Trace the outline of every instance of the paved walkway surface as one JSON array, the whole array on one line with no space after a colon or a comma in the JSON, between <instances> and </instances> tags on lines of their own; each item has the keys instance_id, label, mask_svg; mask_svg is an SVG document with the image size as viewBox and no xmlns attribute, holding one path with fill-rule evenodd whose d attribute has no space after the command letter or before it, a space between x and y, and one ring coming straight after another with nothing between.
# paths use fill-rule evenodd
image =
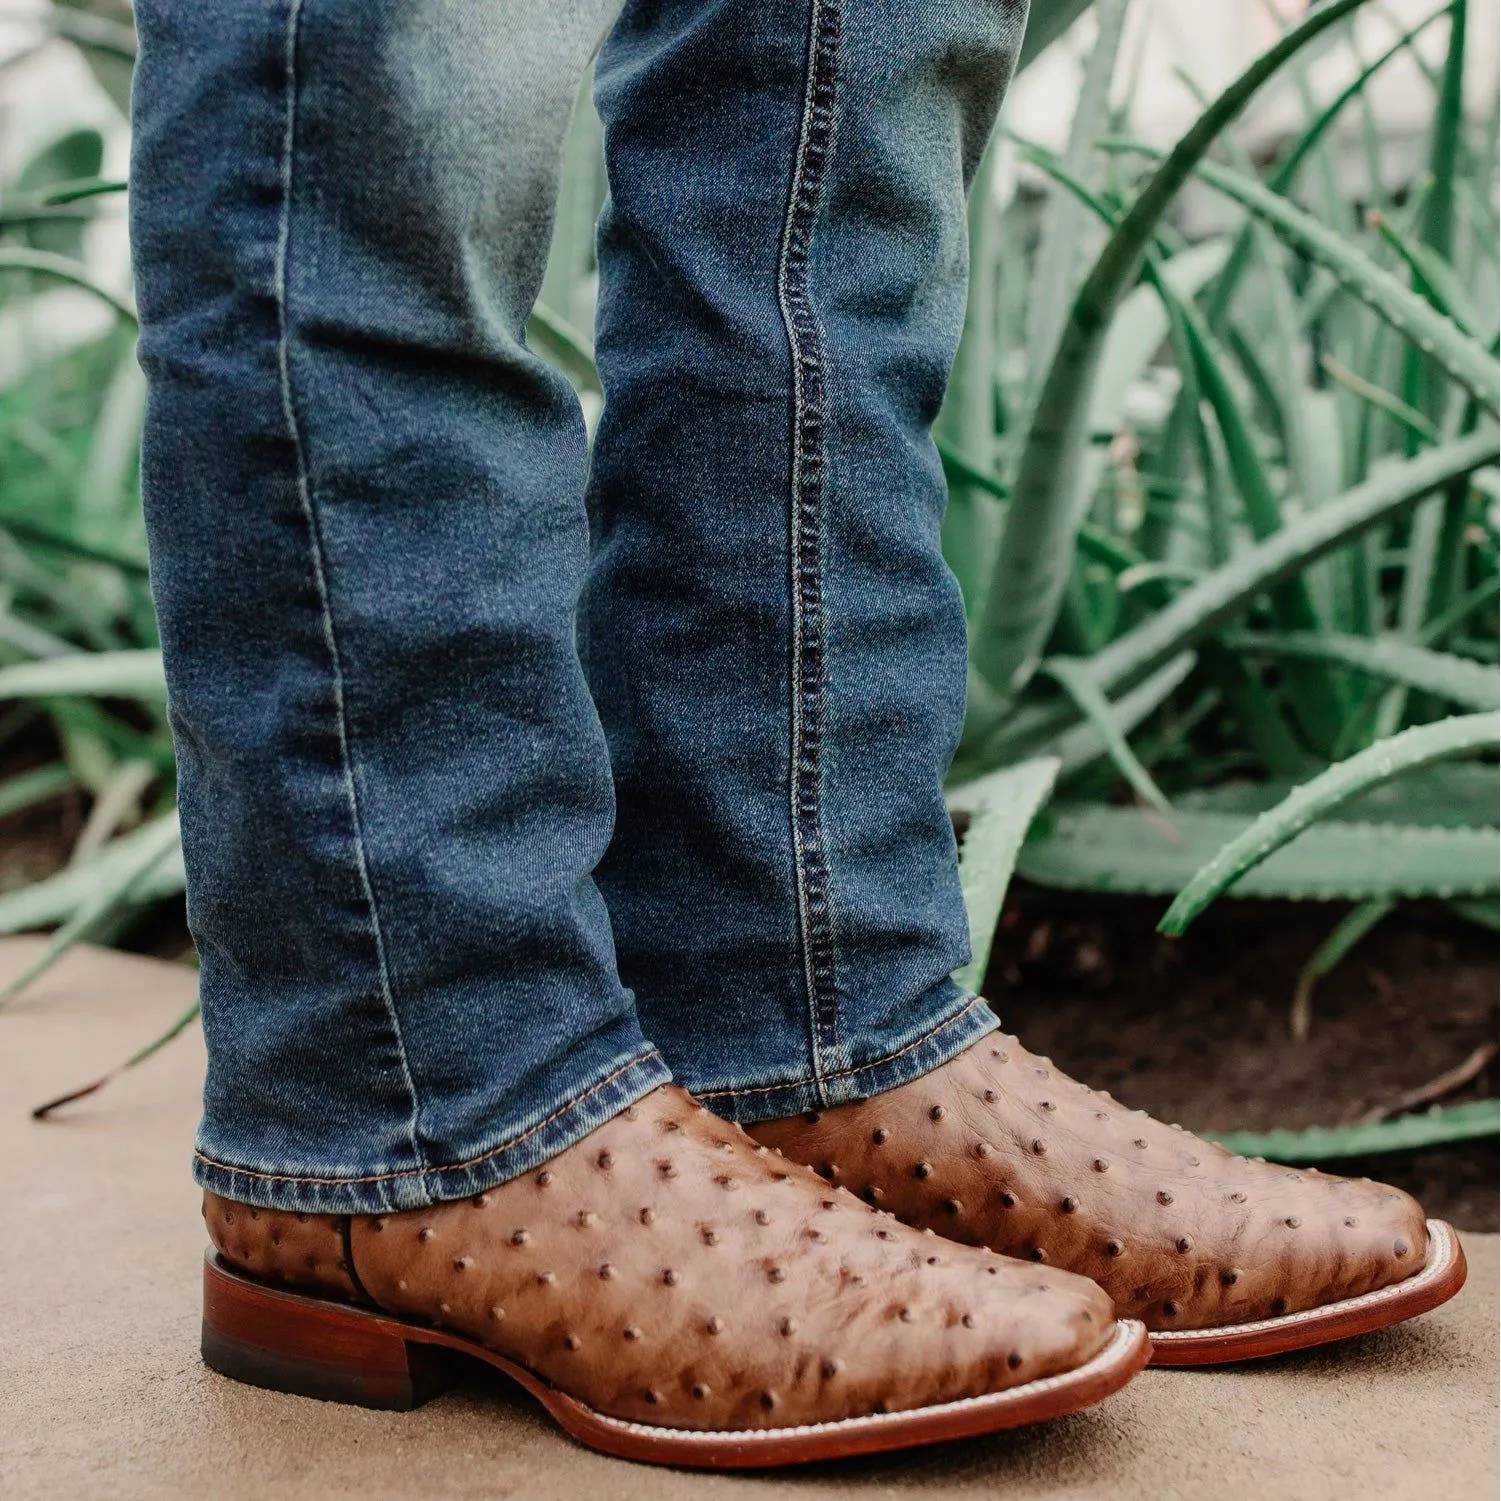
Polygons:
<instances>
[{"instance_id":1,"label":"paved walkway surface","mask_svg":"<svg viewBox=\"0 0 1501 1501\"><path fill-rule=\"evenodd\" d=\"M1497 1494L1497 1236L1467 1236L1471 1283L1450 1305L1410 1324L1340 1346L1256 1366L1210 1372L1151 1371L1096 1409L1024 1431L907 1455L755 1476L702 1476L630 1465L582 1451L504 1381L449 1394L411 1414L375 1413L245 1388L204 1369L198 1358L198 1268L204 1238L187 1164L204 1059L196 1027L105 1091L37 1124L29 1108L117 1064L192 1002L195 980L188 970L96 950L76 951L0 1015L0 1493L5 1498L192 1497L277 1501L282 1498L516 1497L531 1501L709 1497L1084 1497L1128 1501L1421 1498L1494 1501ZM0 940L0 982L42 948L35 939Z\"/></svg>"}]
</instances>

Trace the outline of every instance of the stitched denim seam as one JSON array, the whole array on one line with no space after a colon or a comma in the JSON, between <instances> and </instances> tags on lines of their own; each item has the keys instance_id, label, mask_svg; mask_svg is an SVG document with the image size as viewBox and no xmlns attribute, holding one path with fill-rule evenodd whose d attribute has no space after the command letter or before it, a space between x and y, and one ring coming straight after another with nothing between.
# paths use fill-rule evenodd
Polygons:
<instances>
[{"instance_id":1,"label":"stitched denim seam","mask_svg":"<svg viewBox=\"0 0 1501 1501\"><path fill-rule=\"evenodd\" d=\"M296 462L298 499L309 534L310 559L322 618L322 631L329 660L341 764L352 825L356 864L367 909L382 993L411 1106L408 1131L412 1151L423 1172L429 1171L418 1138L419 1103L391 985L385 945L366 855L362 821L350 747L344 691L344 675L325 572L323 544L314 503L302 430L297 418L292 391L289 350L290 322L287 291L298 89L298 42L304 0L290 0L284 40L285 84L287 96L282 146L281 200L274 270L274 287L278 324L278 371L283 414Z\"/></svg>"},{"instance_id":2,"label":"stitched denim seam","mask_svg":"<svg viewBox=\"0 0 1501 1501\"><path fill-rule=\"evenodd\" d=\"M592 1096L635 1068L660 1056L653 1047L624 1063L518 1135L477 1156L454 1163L357 1177L319 1177L273 1174L220 1162L195 1149L194 1157L209 1167L263 1181L335 1186L355 1185L385 1182L431 1174L440 1175L472 1169L520 1145L540 1131L553 1124Z\"/></svg>"},{"instance_id":3,"label":"stitched denim seam","mask_svg":"<svg viewBox=\"0 0 1501 1501\"><path fill-rule=\"evenodd\" d=\"M827 405L825 352L810 293L811 247L832 148L840 19L840 0L811 0L804 108L778 263L778 300L790 347L793 394L789 557L792 624L790 810L804 979L810 1013L814 1078L825 1079L824 1055L839 1047L838 996L829 876L820 805L821 756L824 726L825 632L823 589L822 515L826 477L824 445Z\"/></svg>"},{"instance_id":4,"label":"stitched denim seam","mask_svg":"<svg viewBox=\"0 0 1501 1501\"><path fill-rule=\"evenodd\" d=\"M896 1051L856 1066L821 1076L815 1079L793 1080L766 1086L752 1086L714 1091L694 1091L695 1098L700 1100L774 1093L801 1088L809 1084L845 1078L882 1067L906 1055L962 1021L983 1003L981 997L973 996L966 1005Z\"/></svg>"}]
</instances>

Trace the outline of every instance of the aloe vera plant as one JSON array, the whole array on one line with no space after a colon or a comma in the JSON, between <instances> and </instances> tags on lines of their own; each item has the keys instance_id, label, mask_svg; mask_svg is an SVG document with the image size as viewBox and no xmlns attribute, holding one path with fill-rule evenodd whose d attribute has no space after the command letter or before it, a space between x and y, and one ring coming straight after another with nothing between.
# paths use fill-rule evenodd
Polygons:
<instances>
[{"instance_id":1,"label":"aloe vera plant","mask_svg":"<svg viewBox=\"0 0 1501 1501\"><path fill-rule=\"evenodd\" d=\"M1443 716L1496 709L1497 414L1495 174L1458 95L1465 6L1441 5L1353 69L1350 83L1321 99L1303 81L1306 121L1259 174L1223 129L1262 83L1300 65L1309 42L1340 37L1359 7L1318 6L1214 101L1174 148L1149 151L1115 133L1095 143L1116 174L1019 143L1022 155L1107 243L1078 289L1049 367L998 351L1001 408L1024 418L996 435L995 481L1004 521L974 627L971 713L953 775L954 796L1023 757L1060 755L1058 785L1015 860L1019 874L1067 889L1176 895L1164 927L1173 932L1218 895L1358 902L1308 964L1292 1024L1307 1032L1313 983L1400 901L1441 898L1475 921L1495 922L1499 845L1492 715ZM1437 26L1448 26L1449 52L1433 76L1429 177L1412 184L1412 205L1370 214L1325 166L1337 127L1390 62ZM1235 204L1245 217L1218 246L1214 271L1191 283L1177 268L1208 249L1176 238L1173 197L1190 182ZM1111 347L1146 298L1160 308L1154 349L1103 402ZM1428 1140L1418 1124L1372 1127L1371 1147ZM984 828L971 825L960 857L986 861ZM1333 1151L1323 1140L1278 1144L1297 1159ZM1432 748L1461 761L1420 770ZM1011 214L1019 241L1031 230L1022 207ZM1474 770L1477 796L1447 774ZM1494 1131L1495 1109L1464 1131ZM1080 117L1100 118L1099 99L1084 100Z\"/></svg>"},{"instance_id":2,"label":"aloe vera plant","mask_svg":"<svg viewBox=\"0 0 1501 1501\"><path fill-rule=\"evenodd\" d=\"M1076 482L1089 440L1087 421L1091 391L1106 328L1121 299L1132 284L1144 250L1174 198L1220 134L1287 59L1365 0L1328 0L1246 70L1195 123L1139 193L1080 288L1047 373L1031 404L1031 419L1016 463L1016 477L994 574L971 654L978 672L996 692L1009 696L1024 685L1038 665L1066 583L1073 536L1080 519Z\"/></svg>"},{"instance_id":3,"label":"aloe vera plant","mask_svg":"<svg viewBox=\"0 0 1501 1501\"><path fill-rule=\"evenodd\" d=\"M1359 5L1318 5L1215 99L1173 149L1148 152L1114 135L1096 143L1112 163L1151 162L1140 187L1086 181L1076 150L1058 161L1024 147L1059 192L1087 205L1110 237L1079 289L1048 369L998 361L1021 376L1002 404L1028 419L998 439L996 465L1006 518L973 642L972 711L954 773L955 786L1088 732L1089 761L1066 763L1058 818L1043 817L1019 860L1032 877L1117 890L1163 890L1167 863L1181 886L1196 866L1155 857L1149 821L1125 808L1099 813L1124 825L1113 845L1068 837L1088 812L1078 795L1107 792L1117 777L1161 813L1161 793L1175 801L1172 830L1187 816L1177 809L1174 782L1204 785L1195 734L1174 727L1189 703L1211 704L1197 720L1239 746L1234 765L1246 777L1308 776L1406 726L1497 701L1493 661L1453 647L1461 634L1494 643L1491 581L1496 564L1494 299L1482 316L1471 288L1492 275L1496 246L1478 212L1464 225L1453 186L1421 219L1454 232L1401 233L1369 223L1355 202L1297 201L1302 174L1374 77L1438 19L1448 19L1453 43L1433 101L1435 173L1466 178L1493 202L1494 177L1466 138L1454 84L1464 5L1439 8L1399 36L1330 100L1307 99L1308 121L1258 182L1241 151L1219 161L1225 129L1260 87L1347 24ZM1160 302L1164 317L1154 364L1136 374L1142 396L1157 394L1158 417L1130 424L1138 513L1124 519L1103 439L1128 431L1127 397L1102 431L1095 393L1116 325L1141 295ZM1345 830L1270 860L1247 891L1369 896L1368 843ZM1173 239L1173 197L1190 181L1206 184L1247 210L1244 224L1204 285L1183 286L1174 263L1199 251ZM1108 729L1117 705L1190 650L1194 665L1120 736ZM1436 377L1419 411L1392 360L1370 362L1382 339L1403 341ZM1377 832L1382 847L1432 850L1426 825L1397 823ZM1420 517L1449 506L1442 581ZM1384 409L1328 375L1332 347L1351 354L1350 377L1390 404ZM1358 405L1368 440L1361 455L1344 450L1341 411ZM1494 840L1494 800L1474 843L1482 864ZM1066 618L1081 596L1101 604L1083 628ZM1396 689L1406 693L1398 723L1380 717ZM1416 625L1403 615L1404 592L1423 596ZM1418 419L1421 441L1391 415L1400 409ZM1093 595L1072 588L1082 572L1093 577ZM1124 828L1133 818L1140 826L1134 855ZM1216 838L1243 832L1227 814ZM1084 99L1080 116L1099 116L1099 99ZM1204 826L1184 845L1203 852ZM1397 894L1431 889L1418 879Z\"/></svg>"}]
</instances>

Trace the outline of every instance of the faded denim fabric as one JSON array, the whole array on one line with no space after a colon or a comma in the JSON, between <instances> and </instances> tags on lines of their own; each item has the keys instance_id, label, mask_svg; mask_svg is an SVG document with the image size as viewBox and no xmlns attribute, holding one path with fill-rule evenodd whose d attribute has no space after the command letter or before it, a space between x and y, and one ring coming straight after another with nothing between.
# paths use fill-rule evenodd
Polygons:
<instances>
[{"instance_id":1,"label":"faded denim fabric","mask_svg":"<svg viewBox=\"0 0 1501 1501\"><path fill-rule=\"evenodd\" d=\"M732 1117L754 1119L886 1089L937 1066L995 1023L948 975L968 958L953 839L939 789L963 717L964 641L960 596L938 550L943 481L929 433L958 338L965 298L964 195L1020 45L1024 6L1011 0L655 0L578 0L140 0L131 212L148 397L142 481L180 774L184 844L210 1063L194 1173L215 1192L283 1209L371 1213L467 1195L531 1169L673 1074ZM581 78L609 32L597 69L611 187L601 231L600 363L607 397L589 485L584 427L571 388L525 346L523 327L541 282L568 119Z\"/></svg>"},{"instance_id":2,"label":"faded denim fabric","mask_svg":"<svg viewBox=\"0 0 1501 1501\"><path fill-rule=\"evenodd\" d=\"M627 9L598 62L596 93L605 128L611 194L601 224L597 353L607 395L590 484L597 552L584 599L585 662L610 742L618 805L616 834L598 876L614 921L618 958L644 1024L681 1080L720 1112L747 1121L864 1096L933 1069L995 1024L948 976L968 960L967 926L941 783L962 729L966 661L963 601L938 543L945 485L930 434L963 324L967 278L966 195L1020 43L1025 7L981 0L670 0Z\"/></svg>"}]
</instances>

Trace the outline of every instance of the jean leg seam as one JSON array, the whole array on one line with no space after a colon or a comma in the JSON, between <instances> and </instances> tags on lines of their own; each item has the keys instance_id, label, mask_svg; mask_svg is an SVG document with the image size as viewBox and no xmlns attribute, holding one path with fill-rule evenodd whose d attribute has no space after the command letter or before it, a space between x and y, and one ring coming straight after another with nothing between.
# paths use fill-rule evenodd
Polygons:
<instances>
[{"instance_id":1,"label":"jean leg seam","mask_svg":"<svg viewBox=\"0 0 1501 1501\"><path fill-rule=\"evenodd\" d=\"M804 105L778 263L778 301L789 343L793 396L789 523L789 559L792 625L790 680L791 738L790 812L799 927L815 1079L826 1077L825 1055L837 1051L840 1042L837 972L830 898L830 881L820 807L824 719L825 639L822 520L826 479L825 430L827 414L826 362L822 337L810 295L812 237L820 208L832 143L841 17L839 0L811 0Z\"/></svg>"},{"instance_id":2,"label":"jean leg seam","mask_svg":"<svg viewBox=\"0 0 1501 1501\"><path fill-rule=\"evenodd\" d=\"M298 94L298 42L305 0L289 0L284 43L284 79L287 97L282 143L281 200L274 268L274 288L278 325L278 373L283 417L295 458L297 494L309 537L310 560L321 614L322 632L328 656L342 773L350 813L355 857L380 979L382 997L395 1040L403 1078L411 1103L407 1135L420 1172L429 1170L418 1136L419 1102L393 994L385 944L367 858L357 787L353 769L344 690L344 674L325 571L323 542L313 498L303 434L293 398L289 355L290 319L287 290Z\"/></svg>"}]
</instances>

